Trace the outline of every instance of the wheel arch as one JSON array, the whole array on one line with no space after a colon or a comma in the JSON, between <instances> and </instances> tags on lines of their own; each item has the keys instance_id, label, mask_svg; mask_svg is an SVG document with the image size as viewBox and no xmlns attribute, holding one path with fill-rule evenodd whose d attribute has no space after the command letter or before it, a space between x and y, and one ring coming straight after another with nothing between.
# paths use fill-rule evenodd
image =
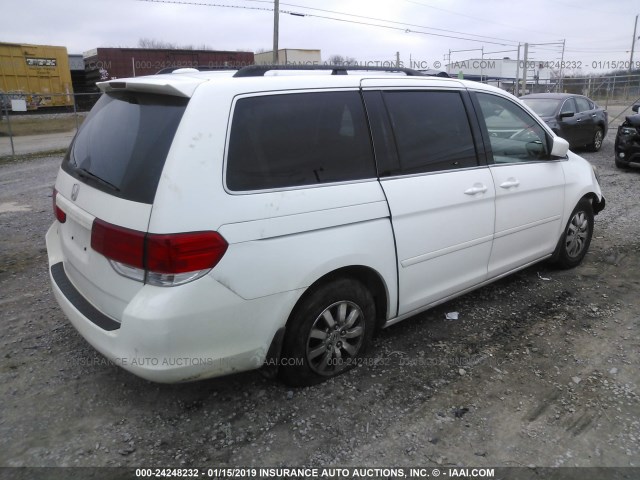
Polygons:
<instances>
[{"instance_id":1,"label":"wheel arch","mask_svg":"<svg viewBox=\"0 0 640 480\"><path fill-rule=\"evenodd\" d=\"M586 199L590 201L594 215L596 215L605 208L605 201L604 197L600 198L593 192L589 192L582 196L580 200Z\"/></svg>"},{"instance_id":2,"label":"wheel arch","mask_svg":"<svg viewBox=\"0 0 640 480\"><path fill-rule=\"evenodd\" d=\"M336 269L323 275L310 285L297 300L288 317L285 325L276 332L272 340L266 356L265 365L260 371L268 378L275 378L278 368L272 366L277 364L282 352L282 348L286 332L295 316L297 311L307 298L314 293L317 289L338 279L349 278L361 282L369 291L373 297L376 314L376 332L385 324L389 310L389 293L388 288L381 275L373 268L361 265L351 265Z\"/></svg>"},{"instance_id":3,"label":"wheel arch","mask_svg":"<svg viewBox=\"0 0 640 480\"><path fill-rule=\"evenodd\" d=\"M378 328L382 326L386 320L389 312L389 290L381 275L371 267L360 265L343 266L323 275L310 285L303 293L297 301L292 310L287 320L287 326L294 316L297 309L309 295L319 288L340 278L348 278L359 281L369 290L374 299L376 314L376 327Z\"/></svg>"},{"instance_id":4,"label":"wheel arch","mask_svg":"<svg viewBox=\"0 0 640 480\"><path fill-rule=\"evenodd\" d=\"M592 213L592 219L595 214L598 207L600 212L604 207L604 196L600 202L596 193L588 192L581 197L576 203L572 210L572 213L580 203L586 200L591 207ZM565 223L555 249L548 261L552 264L558 265L560 260L561 251L567 223ZM571 218L571 213L567 221L568 222ZM560 268L569 268L565 266Z\"/></svg>"}]
</instances>

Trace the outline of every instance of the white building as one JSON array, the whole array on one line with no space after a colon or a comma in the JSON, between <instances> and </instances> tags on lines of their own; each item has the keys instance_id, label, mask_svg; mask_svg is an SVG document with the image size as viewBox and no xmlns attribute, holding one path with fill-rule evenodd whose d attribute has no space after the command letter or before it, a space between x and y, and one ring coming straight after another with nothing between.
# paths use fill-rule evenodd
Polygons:
<instances>
[{"instance_id":1,"label":"white building","mask_svg":"<svg viewBox=\"0 0 640 480\"><path fill-rule=\"evenodd\" d=\"M477 58L458 61L453 61L446 65L446 71L450 76L479 81L494 85L509 91L513 93L514 82L517 75L520 80L523 76L524 60L520 59L519 66L517 60L506 57L501 59ZM552 88L555 78L552 69L547 62L535 60L529 60L526 65L527 90L531 90L534 85L548 85ZM543 86L536 90L544 90Z\"/></svg>"},{"instance_id":2,"label":"white building","mask_svg":"<svg viewBox=\"0 0 640 480\"><path fill-rule=\"evenodd\" d=\"M283 65L321 65L321 51L312 49L278 49L278 64ZM255 65L268 65L273 63L273 51L257 53L254 56Z\"/></svg>"}]
</instances>

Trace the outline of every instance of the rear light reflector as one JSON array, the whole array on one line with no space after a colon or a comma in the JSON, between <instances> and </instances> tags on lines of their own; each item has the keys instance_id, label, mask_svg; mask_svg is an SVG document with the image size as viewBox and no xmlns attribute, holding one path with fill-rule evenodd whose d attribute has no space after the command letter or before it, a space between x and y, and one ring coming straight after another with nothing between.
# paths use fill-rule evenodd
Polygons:
<instances>
[{"instance_id":1,"label":"rear light reflector","mask_svg":"<svg viewBox=\"0 0 640 480\"><path fill-rule=\"evenodd\" d=\"M91 247L110 260L115 270L121 275L137 280L143 279L148 283L161 286L172 286L191 281L205 274L218 263L225 253L228 245L219 233L211 231L165 234L151 234L121 227L105 222L96 218L93 223L91 237Z\"/></svg>"},{"instance_id":2,"label":"rear light reflector","mask_svg":"<svg viewBox=\"0 0 640 480\"><path fill-rule=\"evenodd\" d=\"M57 196L58 192L54 187L52 197L52 203L54 214L57 220L61 223L65 223L66 219L66 214L61 208L57 206Z\"/></svg>"}]
</instances>

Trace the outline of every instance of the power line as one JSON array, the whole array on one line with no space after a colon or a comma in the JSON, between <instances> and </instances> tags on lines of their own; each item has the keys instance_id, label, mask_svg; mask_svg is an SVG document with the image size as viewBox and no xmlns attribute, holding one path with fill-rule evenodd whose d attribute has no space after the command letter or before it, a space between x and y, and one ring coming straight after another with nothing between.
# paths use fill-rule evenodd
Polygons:
<instances>
[{"instance_id":1,"label":"power line","mask_svg":"<svg viewBox=\"0 0 640 480\"><path fill-rule=\"evenodd\" d=\"M237 8L240 9L253 10L268 11L272 12L274 8L265 8L235 5L209 4L211 3L195 2L191 1L187 2L168 0L136 0L138 1L152 3L176 4L189 5L215 7ZM280 13L290 13L288 12L283 12L281 9Z\"/></svg>"},{"instance_id":2,"label":"power line","mask_svg":"<svg viewBox=\"0 0 640 480\"><path fill-rule=\"evenodd\" d=\"M383 19L361 15L336 11L288 3L279 3L282 5L310 10L323 12L364 19L384 22L399 25L439 31L464 35L468 37L474 37L498 40L517 44L518 42L514 40L475 34L473 34L445 29L396 21ZM247 2L268 3L272 3L272 0L242 0Z\"/></svg>"},{"instance_id":3,"label":"power line","mask_svg":"<svg viewBox=\"0 0 640 480\"><path fill-rule=\"evenodd\" d=\"M512 25L505 24L491 20L464 14L462 13L456 12L442 8L429 5L413 0L404 0L408 3L410 3L424 7L429 8L447 13L485 22L492 23L498 25L514 28ZM540 34L549 35L549 32L543 32L535 30L527 29L518 27L518 30L524 30ZM265 1L267 0L260 0Z\"/></svg>"},{"instance_id":4,"label":"power line","mask_svg":"<svg viewBox=\"0 0 640 480\"><path fill-rule=\"evenodd\" d=\"M409 29L407 28L376 24L360 21L343 19L339 18L309 13L302 13L283 10L279 10L280 13L296 16L300 16L325 19L360 25L369 26L424 35L483 43L505 46L517 46L516 42L509 40L503 40L514 44L471 38L467 38L451 35L442 34ZM141 2L171 4L229 8L236 8L250 10L268 11L272 12L273 8L265 8L235 5L216 4L190 1L166 0L136 0ZM403 24L399 22L388 21L383 19L374 19L370 17L362 17L378 21L434 30L434 27L428 27L409 24ZM355 16L351 14L343 14L336 12L337 14ZM466 35L461 32L453 32L463 35ZM478 36L476 35L468 34L468 36ZM310 8L301 6L298 8ZM493 37L483 37L487 39ZM447 31L441 29L436 30Z\"/></svg>"}]
</instances>

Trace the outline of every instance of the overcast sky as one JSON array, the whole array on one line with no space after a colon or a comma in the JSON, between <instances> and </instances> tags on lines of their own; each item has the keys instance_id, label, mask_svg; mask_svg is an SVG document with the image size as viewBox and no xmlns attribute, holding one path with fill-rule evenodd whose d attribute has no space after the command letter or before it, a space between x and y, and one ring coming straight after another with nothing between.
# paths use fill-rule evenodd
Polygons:
<instances>
[{"instance_id":1,"label":"overcast sky","mask_svg":"<svg viewBox=\"0 0 640 480\"><path fill-rule=\"evenodd\" d=\"M566 41L565 60L573 61L584 73L613 69L613 62L629 62L635 14L640 13L640 2L636 0L617 0L613 3L596 0L341 0L280 0L280 48L321 49L323 61L335 54L352 57L360 61L391 61L398 51L406 67L411 59L423 68L433 68L443 63L450 50L479 49L474 51L452 53L452 61L480 58L483 47L486 58L516 57L517 42L546 43ZM179 44L205 45L218 50L271 50L273 39L273 0L193 0L192 4L158 3L136 0L2 0L0 10L2 21L0 41L67 46L69 53L80 53L99 47L136 47L141 37ZM561 45L540 45L531 48L531 59L543 61L560 61ZM640 41L636 41L635 61L640 62ZM306 16L291 15L288 11Z\"/></svg>"}]
</instances>

